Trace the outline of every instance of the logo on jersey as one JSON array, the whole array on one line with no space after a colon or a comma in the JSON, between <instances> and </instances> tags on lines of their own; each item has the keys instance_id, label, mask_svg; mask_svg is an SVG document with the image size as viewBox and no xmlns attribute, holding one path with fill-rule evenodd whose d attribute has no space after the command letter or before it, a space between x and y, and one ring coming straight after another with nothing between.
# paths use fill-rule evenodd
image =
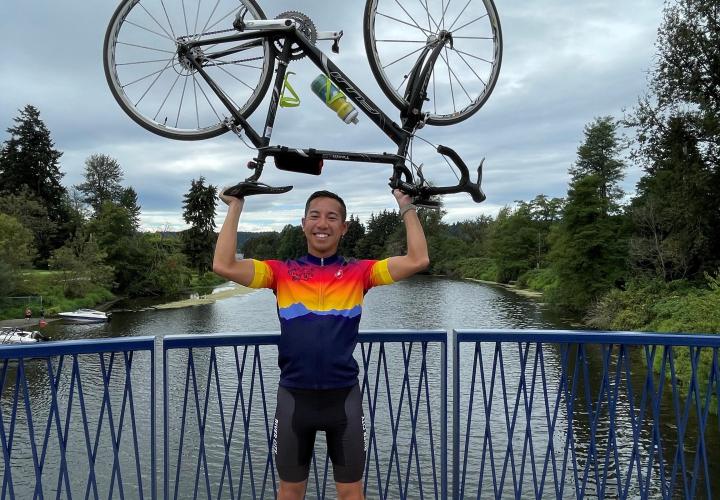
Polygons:
<instances>
[{"instance_id":1,"label":"logo on jersey","mask_svg":"<svg viewBox=\"0 0 720 500\"><path fill-rule=\"evenodd\" d=\"M338 279L342 278L343 274L343 273L342 269L338 269L340 270L337 270L334 276L337 280Z\"/></svg>"},{"instance_id":2,"label":"logo on jersey","mask_svg":"<svg viewBox=\"0 0 720 500\"><path fill-rule=\"evenodd\" d=\"M301 281L299 280L307 281L313 278L313 272L312 268L308 267L307 268L303 267L294 267L292 268L288 268L288 274L292 279L294 281Z\"/></svg>"}]
</instances>

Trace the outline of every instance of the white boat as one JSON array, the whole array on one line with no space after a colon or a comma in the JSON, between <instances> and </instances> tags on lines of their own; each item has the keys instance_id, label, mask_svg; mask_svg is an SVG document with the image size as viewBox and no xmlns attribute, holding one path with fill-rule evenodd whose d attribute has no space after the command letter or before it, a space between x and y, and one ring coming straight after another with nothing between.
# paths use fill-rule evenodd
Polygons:
<instances>
[{"instance_id":1,"label":"white boat","mask_svg":"<svg viewBox=\"0 0 720 500\"><path fill-rule=\"evenodd\" d=\"M57 313L62 318L71 321L84 323L101 322L109 321L110 319L111 313L107 313L91 309L80 309L71 312Z\"/></svg>"},{"instance_id":2,"label":"white boat","mask_svg":"<svg viewBox=\"0 0 720 500\"><path fill-rule=\"evenodd\" d=\"M27 331L14 327L0 327L0 345L19 344L26 344L35 343L46 339L39 331Z\"/></svg>"}]
</instances>

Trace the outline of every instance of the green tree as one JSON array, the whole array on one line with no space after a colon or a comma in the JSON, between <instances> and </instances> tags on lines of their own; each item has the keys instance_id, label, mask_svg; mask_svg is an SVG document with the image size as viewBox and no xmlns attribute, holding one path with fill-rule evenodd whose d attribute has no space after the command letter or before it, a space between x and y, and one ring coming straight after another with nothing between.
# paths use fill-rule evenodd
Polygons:
<instances>
[{"instance_id":1,"label":"green tree","mask_svg":"<svg viewBox=\"0 0 720 500\"><path fill-rule=\"evenodd\" d=\"M673 0L665 3L662 24L658 31L656 63L651 71L648 91L627 121L636 128L637 146L634 154L649 176L656 175L652 170L660 164L666 164L657 173L666 179L657 182L652 191L660 196L660 187L677 188L673 183L686 184L681 189L685 191L688 203L694 205L710 191L710 201L703 212L699 226L710 228L702 237L701 245L691 248L681 243L678 249L670 248L679 241L670 237L664 250L674 254L691 251L682 257L688 259L687 272L691 276L700 279L702 268L711 269L718 264L720 253L720 71L720 27L717 1L695 0ZM689 173L679 168L667 169L668 141L674 138L681 141L683 134L690 138L684 149L696 156L689 167L706 179L689 180ZM668 223L669 212L657 213L662 208L659 196L647 197L647 205L635 204L634 211L641 225L656 224L651 220L659 218ZM661 273L669 278L678 274L675 264L665 272L660 262ZM672 226L679 228L683 222L683 214L673 210L677 216ZM675 155L682 153L683 144L678 144ZM699 189L694 193L690 191L691 185ZM697 165L704 165L704 171L696 169ZM678 131L680 121L684 132ZM673 192L667 192L668 197L674 197Z\"/></svg>"},{"instance_id":2,"label":"green tree","mask_svg":"<svg viewBox=\"0 0 720 500\"><path fill-rule=\"evenodd\" d=\"M400 229L401 222L397 212L384 210L377 215L372 214L368 222L365 234L358 242L356 246L357 252L362 258L375 259L383 258L388 256L386 245L396 231Z\"/></svg>"},{"instance_id":3,"label":"green tree","mask_svg":"<svg viewBox=\"0 0 720 500\"><path fill-rule=\"evenodd\" d=\"M5 286L0 293L0 295L9 295L13 290L20 270L29 267L32 261L35 251L32 245L32 234L16 218L0 213L0 262L2 266L0 273Z\"/></svg>"},{"instance_id":4,"label":"green tree","mask_svg":"<svg viewBox=\"0 0 720 500\"><path fill-rule=\"evenodd\" d=\"M66 191L60 182L63 176L59 168L59 162L62 152L56 150L49 131L40 117L39 110L28 104L14 120L16 125L7 129L10 137L0 150L0 190L4 193L15 193L21 191L25 185L32 194L42 201L51 217L57 217L55 208L61 205L62 198Z\"/></svg>"},{"instance_id":5,"label":"green tree","mask_svg":"<svg viewBox=\"0 0 720 500\"><path fill-rule=\"evenodd\" d=\"M596 300L624 277L626 271L627 243L626 225L621 215L609 216L607 202L602 196L603 182L598 176L592 174L573 181L569 190L563 218L556 230L551 233L549 258L553 271L557 278L557 285L549 294L549 300L556 306L576 312L582 313Z\"/></svg>"},{"instance_id":6,"label":"green tree","mask_svg":"<svg viewBox=\"0 0 720 500\"><path fill-rule=\"evenodd\" d=\"M665 3L662 24L658 31L656 64L651 72L649 93L640 102L632 118L633 123L639 126L638 137L641 148L653 148L653 140L661 135L659 131L666 128L670 118L683 113L697 131L704 161L717 166L720 152L720 77L718 71L720 64L720 24L718 20L718 5L716 1L698 0L673 0Z\"/></svg>"},{"instance_id":7,"label":"green tree","mask_svg":"<svg viewBox=\"0 0 720 500\"><path fill-rule=\"evenodd\" d=\"M13 217L25 228L30 231L33 244L37 251L34 259L42 261L43 256L48 257L51 251L54 237L58 231L58 224L50 219L47 209L43 203L24 185L17 193L6 193L0 196L0 212Z\"/></svg>"},{"instance_id":8,"label":"green tree","mask_svg":"<svg viewBox=\"0 0 720 500\"><path fill-rule=\"evenodd\" d=\"M347 257L361 258L357 251L357 244L362 239L365 234L365 228L360 221L359 217L351 215L350 219L348 221L348 230L341 240L339 247L339 253L344 256Z\"/></svg>"},{"instance_id":9,"label":"green tree","mask_svg":"<svg viewBox=\"0 0 720 500\"><path fill-rule=\"evenodd\" d=\"M102 251L106 254L106 263L115 270L115 282L118 289L124 291L142 276L146 274L150 266L151 254L143 243L141 238L138 238L127 209L107 200L101 205L99 210L87 224L87 232L92 235Z\"/></svg>"},{"instance_id":10,"label":"green tree","mask_svg":"<svg viewBox=\"0 0 720 500\"><path fill-rule=\"evenodd\" d=\"M626 218L620 211L620 198L623 192L616 186L622 177L622 163L617 157L620 153L615 136L617 125L607 118L597 119L585 129L585 141L578 149L578 159L571 171L573 178L570 185L562 219L551 234L549 258L553 272L557 278L555 287L549 295L550 301L557 306L583 313L591 304L623 278L626 272L626 264L628 240Z\"/></svg>"},{"instance_id":11,"label":"green tree","mask_svg":"<svg viewBox=\"0 0 720 500\"><path fill-rule=\"evenodd\" d=\"M523 202L514 209L507 207L501 209L493 226L492 237L490 244L490 254L497 270L496 281L503 283L517 280L523 273L537 266L538 230L537 225L533 222L529 206Z\"/></svg>"},{"instance_id":12,"label":"green tree","mask_svg":"<svg viewBox=\"0 0 720 500\"><path fill-rule=\"evenodd\" d=\"M13 268L18 269L30 267L34 250L31 242L32 240L30 232L16 219L10 216L4 214L0 214L0 260L8 264Z\"/></svg>"},{"instance_id":13,"label":"green tree","mask_svg":"<svg viewBox=\"0 0 720 500\"><path fill-rule=\"evenodd\" d=\"M138 200L137 192L131 187L121 189L118 201L120 205L127 210L133 226L136 230L139 230L141 209Z\"/></svg>"},{"instance_id":14,"label":"green tree","mask_svg":"<svg viewBox=\"0 0 720 500\"><path fill-rule=\"evenodd\" d=\"M204 176L197 180L192 180L191 187L188 193L184 196L183 210L183 219L192 226L182 233L184 245L184 252L193 268L201 275L212 269L212 262L216 237L215 230L215 220L217 188L211 184L206 186Z\"/></svg>"},{"instance_id":15,"label":"green tree","mask_svg":"<svg viewBox=\"0 0 720 500\"><path fill-rule=\"evenodd\" d=\"M245 258L252 258L260 260L277 259L278 255L279 234L275 232L270 233L265 233L250 239L245 242L242 249Z\"/></svg>"},{"instance_id":16,"label":"green tree","mask_svg":"<svg viewBox=\"0 0 720 500\"><path fill-rule=\"evenodd\" d=\"M600 195L605 204L605 210L616 213L619 208L618 202L623 195L623 190L618 186L624 175L624 164L618 157L621 150L620 142L617 136L617 124L611 116L597 118L584 129L585 141L578 147L576 164L568 169L574 181L592 174L596 176L599 183Z\"/></svg>"},{"instance_id":17,"label":"green tree","mask_svg":"<svg viewBox=\"0 0 720 500\"><path fill-rule=\"evenodd\" d=\"M40 112L34 107L28 104L13 121L17 124L7 129L10 136L4 143L0 151L0 194L15 194L28 191L31 196L44 206L50 220L59 230L49 233L47 243L38 244L39 263L45 262L52 249L62 245L68 235L63 230L68 217L64 200L66 189L60 184L64 174L59 171L59 159L63 154L55 148L48 129L40 118Z\"/></svg>"},{"instance_id":18,"label":"green tree","mask_svg":"<svg viewBox=\"0 0 720 500\"><path fill-rule=\"evenodd\" d=\"M301 226L295 226L287 224L280 233L277 251L277 258L281 260L293 259L301 256L307 254L307 243Z\"/></svg>"},{"instance_id":19,"label":"green tree","mask_svg":"<svg viewBox=\"0 0 720 500\"><path fill-rule=\"evenodd\" d=\"M93 154L85 160L84 182L74 187L83 195L83 201L91 206L96 213L104 202L119 202L123 192L121 184L123 177L123 173L120 165L116 159L104 154Z\"/></svg>"},{"instance_id":20,"label":"green tree","mask_svg":"<svg viewBox=\"0 0 720 500\"><path fill-rule=\"evenodd\" d=\"M712 188L712 171L704 164L698 145L697 133L683 115L669 119L667 130L663 131L652 154L652 162L645 167L646 174L638 184L638 194L631 205L635 230L631 246L634 263L640 270L651 270L655 276L667 281L685 278L702 278L705 272L715 270L719 257L713 254L713 237L717 230L714 226L717 215L714 211L717 205Z\"/></svg>"},{"instance_id":21,"label":"green tree","mask_svg":"<svg viewBox=\"0 0 720 500\"><path fill-rule=\"evenodd\" d=\"M54 251L49 263L51 269L59 271L58 282L62 286L64 295L69 298L82 297L89 291L96 287L108 287L112 284L113 276L113 268L103 263L106 255L100 248L92 235L77 234L74 238L69 241L62 247Z\"/></svg>"}]
</instances>

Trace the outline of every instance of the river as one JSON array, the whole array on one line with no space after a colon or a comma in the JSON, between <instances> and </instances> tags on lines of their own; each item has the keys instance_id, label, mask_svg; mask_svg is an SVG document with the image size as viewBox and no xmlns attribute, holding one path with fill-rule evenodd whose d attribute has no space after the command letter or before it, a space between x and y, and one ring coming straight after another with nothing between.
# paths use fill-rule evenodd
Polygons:
<instances>
[{"instance_id":1,"label":"river","mask_svg":"<svg viewBox=\"0 0 720 500\"><path fill-rule=\"evenodd\" d=\"M373 289L366 297L361 325L366 330L413 329L567 329L573 326L552 313L540 301L521 296L501 287L467 281L421 276L395 285ZM115 312L112 321L106 324L78 325L53 322L45 329L55 340L111 337L279 331L273 293L262 290L205 305L190 308ZM478 471L486 467L487 454L483 455L483 432L481 396L476 385L473 422L465 445L470 372L474 362L472 346L462 353L461 405L466 405L461 427L463 457L467 462L467 483L465 491L468 497L493 495L491 474L486 469L483 484L478 486ZM524 423L518 425L514 433L507 432L508 412L502 411L504 399L514 406L518 380L510 381L521 373L520 359L523 355L536 356L532 346L524 353L516 347L504 347L502 364L508 383L516 391L505 398L498 388L490 398L493 402L490 427L513 437L517 454L522 454ZM32 457L27 451L15 452L12 459L13 469L22 468L28 472L24 480L14 473L16 498L30 498L29 485L35 483L32 475ZM633 422L618 420L616 441L609 460L622 458L632 442ZM558 376L562 354L556 346L546 346L543 350L548 377ZM575 437L588 436L592 427L582 407L584 395L579 394L575 419ZM676 418L672 405L672 396L667 390L661 409L669 438L673 435ZM223 458L223 441L217 437L208 437L203 441L209 460ZM645 368L638 352L631 352L634 384L642 387ZM588 442L574 441L572 447L577 456L578 473L582 475L588 449ZM591 369L590 377L599 377L604 353L590 349L588 353ZM268 381L275 375L274 349L263 349L265 375ZM2 415L7 423L9 399L12 395L12 378L7 376L2 394ZM705 438L708 443L720 443L717 419L710 415ZM103 397L100 385L85 384L85 399L99 404ZM493 345L488 345L481 355L487 373L500 365L494 360ZM377 421L376 447L382 448L390 437L383 434L387 422ZM557 441L555 451L558 471L562 470L565 442ZM169 367L170 376L179 379L185 376L185 359L181 365ZM542 422L547 413L534 414L528 421L521 410L516 416L522 422ZM523 496L529 496L533 490L532 473L526 465L527 484L523 488ZM539 455L544 458L547 439L536 435L534 439ZM710 463L720 464L720 451L716 445L707 451ZM41 391L34 405L50 406L51 393ZM40 386L47 383L40 367L32 379L29 367L28 378ZM614 486L611 473L605 495L616 496L622 485ZM188 477L191 484L197 469L193 461L179 478ZM514 497L512 479L506 479L502 497ZM607 425L596 425L598 442L607 437ZM598 492L593 472L589 471L588 493ZM429 357L428 372L439 369L439 359ZM141 417L148 409L136 403L134 411ZM503 470L503 461L494 457L497 475ZM174 407L180 404L181 395L173 394L170 401ZM641 441L647 444L653 437L638 431ZM504 453L507 447L500 436L495 444ZM545 485L545 494L555 496L554 486ZM274 406L272 389L268 389L268 406ZM542 393L542 387L538 386L524 397ZM720 489L719 474L715 474L714 492ZM688 437L697 432L691 421L688 427ZM44 484L46 493L53 491L54 482ZM562 496L575 496L575 492L567 488ZM158 458L159 473L163 470L161 452ZM653 496L660 493L654 486L648 490ZM170 467L174 480L177 467L175 463ZM564 425L561 409L557 427ZM431 398L439 389L435 386L430 388ZM204 364L198 359L198 367L207 368L207 358ZM435 418L440 417L436 406L432 411ZM186 446L198 443L189 437ZM608 420L609 416L605 413L596 418ZM526 375L532 371L531 362L525 370ZM639 494L635 488L630 488L631 496ZM407 494L414 499L412 485ZM255 430L262 439L263 428ZM388 497L397 498L399 493L392 492ZM565 467L572 468L571 456ZM427 443L418 444L425 452ZM201 480L201 498L205 489ZM217 495L217 486L213 484L212 489Z\"/></svg>"}]
</instances>

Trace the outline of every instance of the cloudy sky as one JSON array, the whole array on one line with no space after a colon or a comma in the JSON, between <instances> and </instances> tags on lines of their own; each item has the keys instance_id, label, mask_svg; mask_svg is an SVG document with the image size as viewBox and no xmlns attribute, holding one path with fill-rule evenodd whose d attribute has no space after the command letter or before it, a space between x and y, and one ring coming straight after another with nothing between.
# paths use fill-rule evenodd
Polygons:
<instances>
[{"instance_id":1,"label":"cloudy sky","mask_svg":"<svg viewBox=\"0 0 720 500\"><path fill-rule=\"evenodd\" d=\"M450 145L472 166L485 157L484 189L488 201L478 206L467 195L446 196L447 222L497 213L498 209L517 200L530 200L539 193L564 197L567 187L567 170L583 137L583 127L600 115L622 116L623 109L631 108L646 87L647 74L653 63L655 37L661 18L661 0L512 1L496 0L505 42L501 73L493 94L478 113L460 124L448 127L425 127L418 134L432 143ZM6 129L21 108L28 104L38 107L58 149L64 152L61 163L66 187L82 182L85 158L94 153L110 154L120 162L125 174L124 184L136 188L141 206L143 227L150 230L166 227L182 230L182 199L192 180L203 176L214 185L230 185L249 175L245 165L254 152L230 134L204 141L185 142L162 138L140 127L125 114L112 97L103 73L102 47L106 26L118 3L108 0L70 0L46 1L4 0L0 25L0 39L5 50L0 62L0 138L7 139ZM294 184L295 190L283 195L250 198L241 222L241 230L268 230L299 223L305 198L316 189L331 189L345 198L351 212L365 220L371 213L395 207L387 184L388 166L327 162L321 177L279 171L269 164L261 180L274 185ZM305 58L290 66L297 73L292 81L301 98L301 107L279 111L271 144L373 152L395 152L394 145L361 114L359 125L343 125L308 89L318 71ZM358 0L342 3L341 9L324 0L297 2L266 0L260 4L270 19L285 10L299 9L312 18L319 30L344 30L340 54L331 54L328 42L317 43L394 121L400 115L376 85L365 57L362 33L363 3ZM435 157L422 160L428 177L442 183L454 179ZM630 165L624 187L631 192L640 174ZM249 121L260 130L264 123L264 102ZM218 223L225 214L219 206ZM466 2L456 1L459 10Z\"/></svg>"}]
</instances>

